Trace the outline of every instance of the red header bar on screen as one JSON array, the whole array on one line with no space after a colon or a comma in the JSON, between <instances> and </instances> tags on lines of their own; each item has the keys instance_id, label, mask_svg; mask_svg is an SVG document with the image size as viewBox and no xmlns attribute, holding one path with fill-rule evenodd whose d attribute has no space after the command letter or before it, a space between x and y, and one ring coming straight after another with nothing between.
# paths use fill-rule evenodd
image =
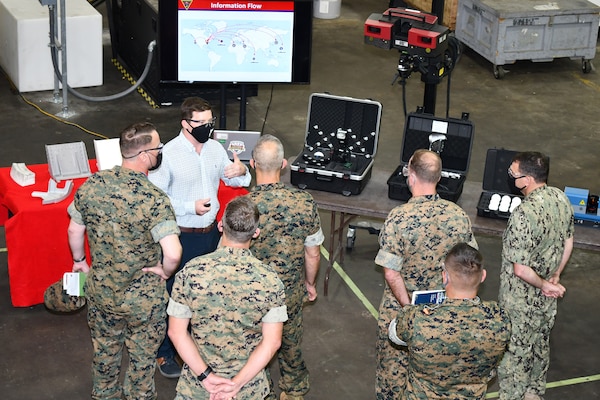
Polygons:
<instances>
[{"instance_id":1,"label":"red header bar on screen","mask_svg":"<svg viewBox=\"0 0 600 400\"><path fill-rule=\"evenodd\" d=\"M240 0L236 1L232 0L178 0L178 6L180 11L185 10L235 11L294 11L294 1L265 1L257 0L253 1L247 0Z\"/></svg>"}]
</instances>

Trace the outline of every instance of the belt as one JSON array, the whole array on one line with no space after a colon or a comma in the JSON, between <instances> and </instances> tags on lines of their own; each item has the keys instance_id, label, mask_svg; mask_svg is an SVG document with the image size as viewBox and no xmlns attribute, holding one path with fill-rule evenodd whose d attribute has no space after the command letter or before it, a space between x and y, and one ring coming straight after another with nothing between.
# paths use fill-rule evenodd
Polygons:
<instances>
[{"instance_id":1,"label":"belt","mask_svg":"<svg viewBox=\"0 0 600 400\"><path fill-rule=\"evenodd\" d=\"M204 234L208 233L212 231L216 224L216 221L213 221L209 226L201 228L195 228L183 227L179 226L180 231L183 233L197 233Z\"/></svg>"}]
</instances>

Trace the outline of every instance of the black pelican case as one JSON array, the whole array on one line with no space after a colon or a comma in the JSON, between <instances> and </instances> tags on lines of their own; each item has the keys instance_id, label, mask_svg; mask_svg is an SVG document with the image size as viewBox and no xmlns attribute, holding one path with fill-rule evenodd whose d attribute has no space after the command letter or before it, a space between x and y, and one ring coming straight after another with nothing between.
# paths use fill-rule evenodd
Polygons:
<instances>
[{"instance_id":1,"label":"black pelican case","mask_svg":"<svg viewBox=\"0 0 600 400\"><path fill-rule=\"evenodd\" d=\"M511 213L513 201L517 205L523 197L519 191L511 184L508 175L508 170L512 162L513 157L519 152L511 150L493 148L487 150L482 186L483 190L480 196L477 207L477 215L479 216L497 219L508 219ZM496 193L501 199L506 196L510 203L508 208L497 205L491 204L492 198Z\"/></svg>"},{"instance_id":2,"label":"black pelican case","mask_svg":"<svg viewBox=\"0 0 600 400\"><path fill-rule=\"evenodd\" d=\"M291 183L303 189L312 189L338 193L347 196L360 194L370 178L378 141L382 108L378 101L316 93L310 96L304 149L291 164Z\"/></svg>"},{"instance_id":3,"label":"black pelican case","mask_svg":"<svg viewBox=\"0 0 600 400\"><path fill-rule=\"evenodd\" d=\"M430 114L420 113L409 113L405 122L401 153L401 163L387 181L388 187L388 197L392 199L406 201L412 196L402 172L403 167L408 165L411 156L417 149L429 149L438 153L442 160L442 177L437 186L437 191L441 198L456 202L462 193L469 165L474 134L474 127L467 114L461 119L436 117Z\"/></svg>"}]
</instances>

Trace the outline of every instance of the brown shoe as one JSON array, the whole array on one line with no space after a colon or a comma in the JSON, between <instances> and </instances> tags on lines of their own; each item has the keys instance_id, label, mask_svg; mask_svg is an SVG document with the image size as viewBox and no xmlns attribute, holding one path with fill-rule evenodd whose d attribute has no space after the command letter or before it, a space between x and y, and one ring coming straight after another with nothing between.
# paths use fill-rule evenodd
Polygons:
<instances>
[{"instance_id":1,"label":"brown shoe","mask_svg":"<svg viewBox=\"0 0 600 400\"><path fill-rule=\"evenodd\" d=\"M161 375L165 376L164 377L172 379L179 378L181 373L181 367L174 358L170 357L161 357L157 359L157 366Z\"/></svg>"},{"instance_id":2,"label":"brown shoe","mask_svg":"<svg viewBox=\"0 0 600 400\"><path fill-rule=\"evenodd\" d=\"M280 396L280 400L304 400L304 397L302 396L298 396L290 395L284 392L282 392Z\"/></svg>"}]
</instances>

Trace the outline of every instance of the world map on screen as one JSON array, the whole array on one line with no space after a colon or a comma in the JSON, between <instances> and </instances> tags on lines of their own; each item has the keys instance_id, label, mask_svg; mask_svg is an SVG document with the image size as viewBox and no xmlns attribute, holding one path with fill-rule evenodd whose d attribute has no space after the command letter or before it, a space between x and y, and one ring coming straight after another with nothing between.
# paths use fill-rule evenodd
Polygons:
<instances>
[{"instance_id":1,"label":"world map on screen","mask_svg":"<svg viewBox=\"0 0 600 400\"><path fill-rule=\"evenodd\" d=\"M225 20L202 20L195 19L180 21L179 56L179 79L193 81L250 82L291 81L292 60L293 23L285 20Z\"/></svg>"}]
</instances>

